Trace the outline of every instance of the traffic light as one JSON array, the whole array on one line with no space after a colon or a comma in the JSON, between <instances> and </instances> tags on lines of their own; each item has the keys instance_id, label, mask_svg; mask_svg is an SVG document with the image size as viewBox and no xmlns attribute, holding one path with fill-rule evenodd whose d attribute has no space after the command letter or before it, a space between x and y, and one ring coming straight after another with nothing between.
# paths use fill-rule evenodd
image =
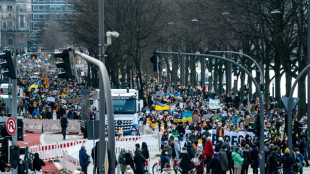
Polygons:
<instances>
[{"instance_id":1,"label":"traffic light","mask_svg":"<svg viewBox=\"0 0 310 174\"><path fill-rule=\"evenodd\" d=\"M10 52L8 51L4 52L6 53L0 53L0 62L1 60L0 64L1 68L3 68L2 74L5 76L7 76L13 79L16 79L16 74L14 66L12 57Z\"/></svg>"},{"instance_id":2,"label":"traffic light","mask_svg":"<svg viewBox=\"0 0 310 174\"><path fill-rule=\"evenodd\" d=\"M14 145L10 147L10 159L11 167L15 169L16 169L19 163L20 155L20 150L19 146Z\"/></svg>"},{"instance_id":3,"label":"traffic light","mask_svg":"<svg viewBox=\"0 0 310 174\"><path fill-rule=\"evenodd\" d=\"M242 85L242 89L244 92L248 92L246 91L248 90L246 85Z\"/></svg>"},{"instance_id":4,"label":"traffic light","mask_svg":"<svg viewBox=\"0 0 310 174\"><path fill-rule=\"evenodd\" d=\"M8 163L9 149L9 139L6 137L1 137L0 140L0 163Z\"/></svg>"},{"instance_id":5,"label":"traffic light","mask_svg":"<svg viewBox=\"0 0 310 174\"><path fill-rule=\"evenodd\" d=\"M20 55L26 54L25 53L25 52L22 48L20 51Z\"/></svg>"},{"instance_id":6,"label":"traffic light","mask_svg":"<svg viewBox=\"0 0 310 174\"><path fill-rule=\"evenodd\" d=\"M264 84L260 84L260 90L261 94L264 94Z\"/></svg>"},{"instance_id":7,"label":"traffic light","mask_svg":"<svg viewBox=\"0 0 310 174\"><path fill-rule=\"evenodd\" d=\"M151 58L150 59L150 60L153 64L153 69L155 72L159 71L160 67L159 69L159 63L160 65L159 60L159 54L158 54L155 52L154 52Z\"/></svg>"},{"instance_id":8,"label":"traffic light","mask_svg":"<svg viewBox=\"0 0 310 174\"><path fill-rule=\"evenodd\" d=\"M17 140L20 141L24 141L23 128L23 119L17 119Z\"/></svg>"},{"instance_id":9,"label":"traffic light","mask_svg":"<svg viewBox=\"0 0 310 174\"><path fill-rule=\"evenodd\" d=\"M69 55L69 53L67 49L66 49L61 53L54 53L55 58L61 58L62 60L62 62L56 63L56 67L58 68L62 68L64 70L62 71L61 72L57 74L59 78L73 79L73 75L72 71L71 66Z\"/></svg>"}]
</instances>

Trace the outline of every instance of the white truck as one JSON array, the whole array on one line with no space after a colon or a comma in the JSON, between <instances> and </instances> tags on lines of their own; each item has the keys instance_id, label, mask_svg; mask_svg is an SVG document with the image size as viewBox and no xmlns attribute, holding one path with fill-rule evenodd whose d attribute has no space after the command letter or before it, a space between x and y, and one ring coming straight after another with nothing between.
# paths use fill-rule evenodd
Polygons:
<instances>
[{"instance_id":1,"label":"white truck","mask_svg":"<svg viewBox=\"0 0 310 174\"><path fill-rule=\"evenodd\" d=\"M119 134L120 127L121 129L122 127L123 134L126 135L139 135L139 126L138 122L140 118L139 113L139 111L141 111L143 107L143 100L139 100L139 91L134 89L111 89L112 96L113 102L114 116L115 130L115 134ZM94 107L98 108L98 101L96 100L93 104ZM99 89L97 93L95 97L99 97ZM106 124L107 122L107 116L106 118Z\"/></svg>"}]
</instances>

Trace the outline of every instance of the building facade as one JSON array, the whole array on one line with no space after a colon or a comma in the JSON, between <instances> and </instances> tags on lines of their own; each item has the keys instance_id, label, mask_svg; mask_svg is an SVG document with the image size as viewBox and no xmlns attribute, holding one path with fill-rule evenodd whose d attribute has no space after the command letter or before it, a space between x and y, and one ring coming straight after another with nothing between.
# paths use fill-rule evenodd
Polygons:
<instances>
[{"instance_id":1,"label":"building facade","mask_svg":"<svg viewBox=\"0 0 310 174\"><path fill-rule=\"evenodd\" d=\"M32 0L31 2L32 18L31 23L32 27L31 31L32 35L31 41L32 39L33 46L38 47L38 48L42 47L42 36L44 33L44 28L45 30L48 26L48 22L57 22L57 19L61 18L66 12L68 12L72 11L71 5L68 4L68 0Z\"/></svg>"},{"instance_id":2,"label":"building facade","mask_svg":"<svg viewBox=\"0 0 310 174\"><path fill-rule=\"evenodd\" d=\"M29 38L30 34L30 17L31 19L30 13L31 11L30 0L0 0L0 10L1 34L0 36L1 40L1 44L0 48L3 49L9 49L24 50L27 46L27 42L31 39Z\"/></svg>"}]
</instances>

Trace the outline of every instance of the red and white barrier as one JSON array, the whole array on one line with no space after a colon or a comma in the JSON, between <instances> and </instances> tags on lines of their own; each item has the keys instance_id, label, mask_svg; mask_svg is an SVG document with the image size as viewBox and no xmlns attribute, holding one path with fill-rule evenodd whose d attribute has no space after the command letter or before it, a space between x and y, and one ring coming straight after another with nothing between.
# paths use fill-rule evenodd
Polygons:
<instances>
[{"instance_id":1,"label":"red and white barrier","mask_svg":"<svg viewBox=\"0 0 310 174\"><path fill-rule=\"evenodd\" d=\"M63 149L85 143L85 140L79 140L77 141L72 141L60 143L45 145L38 145L29 147L29 152L32 153L39 153L40 158L45 161L53 160L59 158L63 158Z\"/></svg>"},{"instance_id":2,"label":"red and white barrier","mask_svg":"<svg viewBox=\"0 0 310 174\"><path fill-rule=\"evenodd\" d=\"M74 171L77 167L78 165L79 167L79 159L77 158L75 158L71 155L65 150L63 150L63 167L66 171L70 173L74 173Z\"/></svg>"}]
</instances>

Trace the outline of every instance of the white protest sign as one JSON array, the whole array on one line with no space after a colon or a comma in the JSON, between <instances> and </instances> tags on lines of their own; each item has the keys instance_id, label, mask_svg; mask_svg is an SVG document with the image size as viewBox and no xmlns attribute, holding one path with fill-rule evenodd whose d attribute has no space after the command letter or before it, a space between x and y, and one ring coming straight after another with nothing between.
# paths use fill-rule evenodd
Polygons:
<instances>
[{"instance_id":1,"label":"white protest sign","mask_svg":"<svg viewBox=\"0 0 310 174\"><path fill-rule=\"evenodd\" d=\"M221 108L220 104L220 100L218 99L210 99L209 104L209 108L212 109L220 109Z\"/></svg>"}]
</instances>

